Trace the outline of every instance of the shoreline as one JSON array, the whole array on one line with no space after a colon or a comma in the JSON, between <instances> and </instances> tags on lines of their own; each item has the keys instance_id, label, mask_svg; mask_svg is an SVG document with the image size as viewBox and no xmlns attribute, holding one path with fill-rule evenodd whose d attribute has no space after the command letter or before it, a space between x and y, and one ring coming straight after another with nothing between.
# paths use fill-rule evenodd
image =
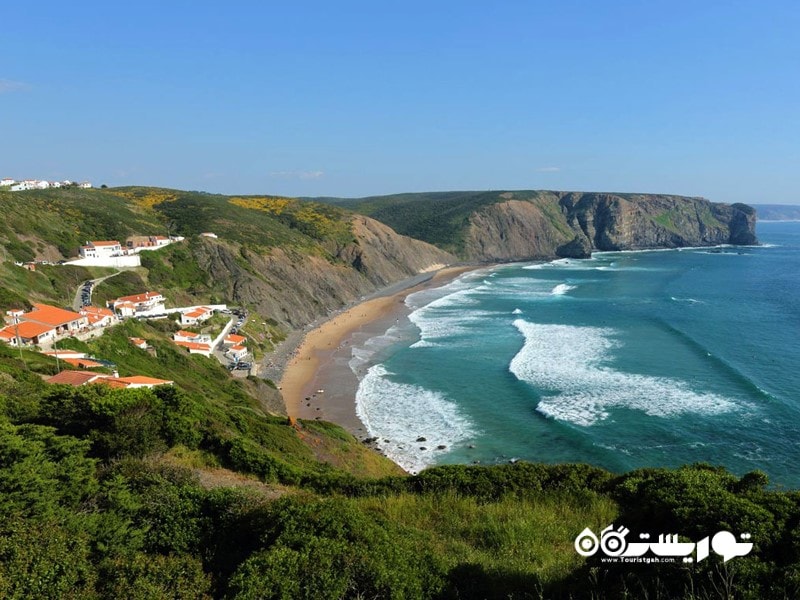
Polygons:
<instances>
[{"instance_id":1,"label":"shoreline","mask_svg":"<svg viewBox=\"0 0 800 600\"><path fill-rule=\"evenodd\" d=\"M354 338L359 337L361 341L384 334L397 320L410 312L404 303L407 296L419 291L442 286L454 280L462 274L491 266L487 265L461 265L445 267L433 272L425 273L386 287L363 300L307 327L304 335L289 352L278 384L289 416L296 419L323 420L338 424L361 440L369 436L366 428L357 415L355 397L359 381L349 366Z\"/></svg>"}]
</instances>

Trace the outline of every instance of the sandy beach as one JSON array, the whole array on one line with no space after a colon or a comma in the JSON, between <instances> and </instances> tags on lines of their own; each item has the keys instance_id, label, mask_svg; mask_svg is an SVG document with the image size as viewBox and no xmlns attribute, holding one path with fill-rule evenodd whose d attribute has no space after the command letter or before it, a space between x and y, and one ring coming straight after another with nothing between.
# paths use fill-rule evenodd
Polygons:
<instances>
[{"instance_id":1,"label":"sandy beach","mask_svg":"<svg viewBox=\"0 0 800 600\"><path fill-rule=\"evenodd\" d=\"M420 279L421 276L387 288L382 295L371 298L335 315L307 333L287 363L280 380L280 386L288 414L293 417L304 419L321 419L339 424L361 438L367 435L355 411L355 396L358 380L349 365L354 336L358 336L363 339L383 334L398 318L409 312L403 301L408 295L423 289L442 286L464 273L481 267L475 266L458 266L444 268Z\"/></svg>"}]
</instances>

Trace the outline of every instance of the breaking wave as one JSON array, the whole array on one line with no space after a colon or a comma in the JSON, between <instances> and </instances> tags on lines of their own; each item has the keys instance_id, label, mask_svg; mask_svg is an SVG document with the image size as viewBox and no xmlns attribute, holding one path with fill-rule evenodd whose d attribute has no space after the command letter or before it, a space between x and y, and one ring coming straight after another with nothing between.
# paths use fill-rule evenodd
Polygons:
<instances>
[{"instance_id":1,"label":"breaking wave","mask_svg":"<svg viewBox=\"0 0 800 600\"><path fill-rule=\"evenodd\" d=\"M474 436L474 426L461 412L456 404L446 398L443 394L414 385L394 382L391 378L392 374L382 365L378 364L371 367L361 381L356 394L356 413L371 435L379 438L378 443L387 456L409 472L417 472L435 463L437 458L444 452ZM424 436L425 442L415 441Z\"/></svg>"},{"instance_id":2,"label":"breaking wave","mask_svg":"<svg viewBox=\"0 0 800 600\"><path fill-rule=\"evenodd\" d=\"M544 394L535 410L549 417L583 426L589 426L607 418L611 408L624 408L642 411L650 416L669 417L685 413L712 415L738 410L739 406L731 400L713 393L697 392L680 380L621 372L613 369L607 364L612 349L618 345L614 329L563 325L535 324L518 319L513 323L525 338L525 344L512 360L509 369L520 380L532 384Z\"/></svg>"}]
</instances>

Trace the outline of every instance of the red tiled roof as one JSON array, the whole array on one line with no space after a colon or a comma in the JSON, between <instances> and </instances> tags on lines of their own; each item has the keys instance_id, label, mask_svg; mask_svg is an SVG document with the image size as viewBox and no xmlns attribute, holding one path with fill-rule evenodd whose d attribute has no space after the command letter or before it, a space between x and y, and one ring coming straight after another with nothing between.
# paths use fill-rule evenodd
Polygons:
<instances>
[{"instance_id":1,"label":"red tiled roof","mask_svg":"<svg viewBox=\"0 0 800 600\"><path fill-rule=\"evenodd\" d=\"M31 311L22 315L22 319L30 321L36 321L54 326L64 325L84 317L80 314L53 306L42 304L34 304L34 309Z\"/></svg>"},{"instance_id":2,"label":"red tiled roof","mask_svg":"<svg viewBox=\"0 0 800 600\"><path fill-rule=\"evenodd\" d=\"M204 315L212 311L212 309L205 307L200 307L188 312L183 315L191 318L196 318Z\"/></svg>"},{"instance_id":3,"label":"red tiled roof","mask_svg":"<svg viewBox=\"0 0 800 600\"><path fill-rule=\"evenodd\" d=\"M117 378L111 377L103 377L105 378L100 378L90 383L96 384L100 384L107 385L113 388L123 389L128 387L128 384L122 381Z\"/></svg>"},{"instance_id":4,"label":"red tiled roof","mask_svg":"<svg viewBox=\"0 0 800 600\"><path fill-rule=\"evenodd\" d=\"M4 328L3 331L12 333L12 337L16 337L18 331L20 338L31 339L41 335L54 329L53 326L46 325L29 321L22 321L17 325L10 325Z\"/></svg>"},{"instance_id":5,"label":"red tiled roof","mask_svg":"<svg viewBox=\"0 0 800 600\"><path fill-rule=\"evenodd\" d=\"M230 343L238 345L246 342L246 337L234 334L229 334L225 339L225 343Z\"/></svg>"},{"instance_id":6,"label":"red tiled roof","mask_svg":"<svg viewBox=\"0 0 800 600\"><path fill-rule=\"evenodd\" d=\"M63 384L75 386L80 386L93 381L99 378L104 378L108 376L92 372L85 371L65 370L47 379L47 383L56 384Z\"/></svg>"},{"instance_id":7,"label":"red tiled roof","mask_svg":"<svg viewBox=\"0 0 800 600\"><path fill-rule=\"evenodd\" d=\"M81 309L81 313L98 315L101 316L114 317L114 312L107 308L98 307L90 306L85 306Z\"/></svg>"},{"instance_id":8,"label":"red tiled roof","mask_svg":"<svg viewBox=\"0 0 800 600\"><path fill-rule=\"evenodd\" d=\"M145 293L121 297L116 299L114 303L119 303L128 302L139 303L148 301L156 297L161 297L161 294L157 292L145 292Z\"/></svg>"},{"instance_id":9,"label":"red tiled roof","mask_svg":"<svg viewBox=\"0 0 800 600\"><path fill-rule=\"evenodd\" d=\"M180 330L173 335L177 336L191 338L195 338L200 336L200 334L183 330Z\"/></svg>"},{"instance_id":10,"label":"red tiled roof","mask_svg":"<svg viewBox=\"0 0 800 600\"><path fill-rule=\"evenodd\" d=\"M86 369L102 367L105 365L89 359L81 358L62 358L62 360L67 363L77 367Z\"/></svg>"},{"instance_id":11,"label":"red tiled roof","mask_svg":"<svg viewBox=\"0 0 800 600\"><path fill-rule=\"evenodd\" d=\"M211 349L209 345L200 343L192 342L180 341L176 341L173 343L184 348L205 351L210 351Z\"/></svg>"}]
</instances>

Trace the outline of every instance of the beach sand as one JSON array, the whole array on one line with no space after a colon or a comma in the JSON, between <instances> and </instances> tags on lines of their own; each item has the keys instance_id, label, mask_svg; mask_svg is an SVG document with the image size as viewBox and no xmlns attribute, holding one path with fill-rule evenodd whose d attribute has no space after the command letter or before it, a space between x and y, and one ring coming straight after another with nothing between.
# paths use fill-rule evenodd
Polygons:
<instances>
[{"instance_id":1,"label":"beach sand","mask_svg":"<svg viewBox=\"0 0 800 600\"><path fill-rule=\"evenodd\" d=\"M442 286L462 274L480 268L476 266L460 266L445 268L423 278L418 277L388 288L383 295L366 300L334 316L306 334L286 365L279 383L289 416L303 419L321 419L339 424L358 437L367 437L367 432L355 413L355 395L359 381L349 366L354 338L358 337L359 341L385 333L401 317L409 313L404 301L408 295L423 289Z\"/></svg>"}]
</instances>

